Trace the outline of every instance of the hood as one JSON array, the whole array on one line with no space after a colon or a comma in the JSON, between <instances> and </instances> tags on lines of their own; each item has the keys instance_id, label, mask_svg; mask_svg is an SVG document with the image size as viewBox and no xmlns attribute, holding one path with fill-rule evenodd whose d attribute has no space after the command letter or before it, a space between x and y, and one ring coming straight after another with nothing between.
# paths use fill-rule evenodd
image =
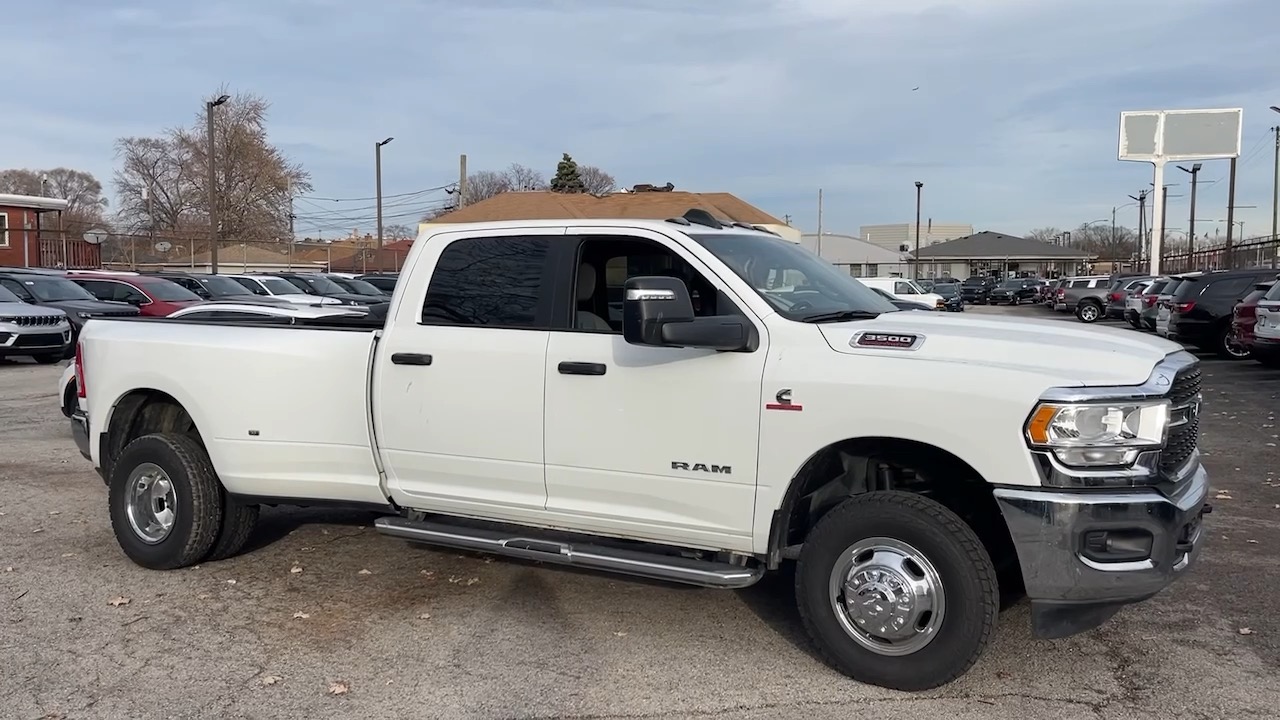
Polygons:
<instances>
[{"instance_id":1,"label":"hood","mask_svg":"<svg viewBox=\"0 0 1280 720\"><path fill-rule=\"evenodd\" d=\"M1010 317L956 315L951 313L894 312L884 314L872 320L818 325L822 334L833 349L840 353L881 355L895 353L922 360L970 364L1044 373L1077 385L1118 385L1139 384L1147 380L1156 364L1169 354L1183 350L1182 346L1170 341L1121 329L1105 328L1062 321L1032 320ZM923 337L923 342L914 350L851 347L850 340L861 331L892 334L911 334Z\"/></svg>"},{"instance_id":2,"label":"hood","mask_svg":"<svg viewBox=\"0 0 1280 720\"><path fill-rule=\"evenodd\" d=\"M66 318L66 313L59 308L46 306L37 306L18 302L10 303L0 302L0 317L37 317L58 316L62 318Z\"/></svg>"}]
</instances>

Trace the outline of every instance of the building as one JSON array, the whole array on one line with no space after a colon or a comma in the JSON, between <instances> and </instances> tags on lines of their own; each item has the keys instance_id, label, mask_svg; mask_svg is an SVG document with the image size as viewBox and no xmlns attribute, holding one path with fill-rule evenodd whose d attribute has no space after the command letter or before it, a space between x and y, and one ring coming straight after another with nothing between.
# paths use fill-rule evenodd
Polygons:
<instances>
[{"instance_id":1,"label":"building","mask_svg":"<svg viewBox=\"0 0 1280 720\"><path fill-rule=\"evenodd\" d=\"M99 265L99 248L80 238L70 237L59 231L61 215L70 206L66 199L35 196L0 194L0 266L19 267L36 267L93 268Z\"/></svg>"},{"instance_id":2,"label":"building","mask_svg":"<svg viewBox=\"0 0 1280 720\"><path fill-rule=\"evenodd\" d=\"M909 256L900 252L887 249L852 236L823 232L820 244L816 233L807 233L801 236L800 244L855 277L870 277L900 275L908 275L910 271Z\"/></svg>"},{"instance_id":3,"label":"building","mask_svg":"<svg viewBox=\"0 0 1280 720\"><path fill-rule=\"evenodd\" d=\"M982 232L921 248L919 255L919 277L924 278L947 276L962 279L974 275L993 275L1003 277L1018 275L1047 277L1088 272L1088 264L1097 256L1084 250L988 231Z\"/></svg>"},{"instance_id":4,"label":"building","mask_svg":"<svg viewBox=\"0 0 1280 720\"><path fill-rule=\"evenodd\" d=\"M859 237L868 242L896 252L913 252L915 248L916 232L916 223L908 223L873 225L864 225L859 228ZM973 225L954 223L937 223L930 221L920 226L920 248L974 234Z\"/></svg>"},{"instance_id":5,"label":"building","mask_svg":"<svg viewBox=\"0 0 1280 720\"><path fill-rule=\"evenodd\" d=\"M515 191L503 193L467 206L420 225L420 229L456 223L536 219L603 219L622 218L656 220L678 217L693 208L705 210L719 219L764 226L793 242L800 242L800 232L773 216L728 193L696 193L660 188L646 189L654 186L636 186L637 190L626 190L601 196L577 193L558 193L547 191Z\"/></svg>"}]
</instances>

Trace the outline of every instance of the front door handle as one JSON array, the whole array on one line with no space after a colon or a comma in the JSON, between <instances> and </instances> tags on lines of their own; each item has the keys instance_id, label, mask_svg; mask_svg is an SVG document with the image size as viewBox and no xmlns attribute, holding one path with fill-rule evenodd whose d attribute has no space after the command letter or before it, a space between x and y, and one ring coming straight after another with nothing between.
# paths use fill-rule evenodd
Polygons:
<instances>
[{"instance_id":1,"label":"front door handle","mask_svg":"<svg viewBox=\"0 0 1280 720\"><path fill-rule=\"evenodd\" d=\"M428 366L432 364L432 356L429 354L415 353L392 353L391 358L392 364L405 365Z\"/></svg>"},{"instance_id":2,"label":"front door handle","mask_svg":"<svg viewBox=\"0 0 1280 720\"><path fill-rule=\"evenodd\" d=\"M600 376L606 374L606 366L601 363L565 361L559 363L558 370L560 374L573 375L589 375Z\"/></svg>"}]
</instances>

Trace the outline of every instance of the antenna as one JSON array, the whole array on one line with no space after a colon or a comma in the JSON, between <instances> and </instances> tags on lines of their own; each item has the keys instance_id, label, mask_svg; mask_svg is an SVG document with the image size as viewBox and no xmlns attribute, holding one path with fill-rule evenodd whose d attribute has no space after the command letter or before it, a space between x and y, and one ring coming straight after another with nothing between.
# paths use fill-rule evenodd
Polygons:
<instances>
[{"instance_id":1,"label":"antenna","mask_svg":"<svg viewBox=\"0 0 1280 720\"><path fill-rule=\"evenodd\" d=\"M704 210L696 208L691 208L682 217L692 223L697 224L716 229L720 229L726 226L708 212Z\"/></svg>"}]
</instances>

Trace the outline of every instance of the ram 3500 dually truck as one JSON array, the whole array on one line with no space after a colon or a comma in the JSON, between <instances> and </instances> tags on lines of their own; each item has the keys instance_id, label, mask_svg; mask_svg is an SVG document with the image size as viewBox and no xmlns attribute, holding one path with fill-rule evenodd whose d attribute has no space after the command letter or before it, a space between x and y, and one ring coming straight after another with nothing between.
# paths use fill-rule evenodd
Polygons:
<instances>
[{"instance_id":1,"label":"ram 3500 dually truck","mask_svg":"<svg viewBox=\"0 0 1280 720\"><path fill-rule=\"evenodd\" d=\"M692 210L668 221L550 220L443 226L423 232L407 259L383 325L367 328L167 320L94 320L78 342L76 440L106 482L113 531L126 556L147 568L170 569L229 557L243 546L262 504L342 504L380 509L379 532L413 541L725 589L742 588L794 560L798 609L812 640L831 664L856 680L909 691L939 686L966 672L989 642L1002 601L1029 596L1035 633L1058 638L1098 626L1125 604L1147 599L1186 572L1200 550L1208 484L1197 447L1200 373L1197 359L1166 340L1072 324L902 311L811 252L755 225L729 224ZM941 405L957 410L944 416L914 410Z\"/></svg>"}]
</instances>

